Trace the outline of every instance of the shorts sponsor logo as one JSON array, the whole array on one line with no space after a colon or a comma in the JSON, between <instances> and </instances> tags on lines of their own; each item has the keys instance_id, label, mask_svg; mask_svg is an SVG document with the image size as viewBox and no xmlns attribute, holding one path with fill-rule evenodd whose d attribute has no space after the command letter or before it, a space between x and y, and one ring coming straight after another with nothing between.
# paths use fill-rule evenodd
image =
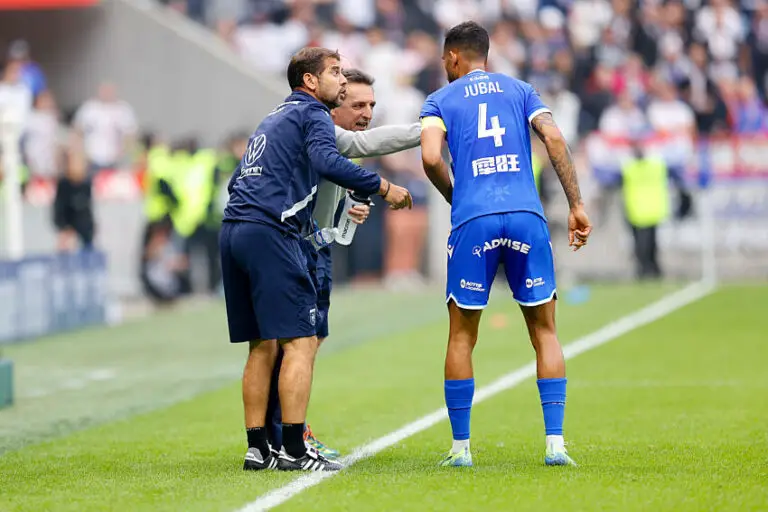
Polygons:
<instances>
[{"instance_id":1,"label":"shorts sponsor logo","mask_svg":"<svg viewBox=\"0 0 768 512\"><path fill-rule=\"evenodd\" d=\"M480 283L464 280L466 279L461 279L460 283L460 287L467 290L481 292L486 291L482 283Z\"/></svg>"},{"instance_id":2,"label":"shorts sponsor logo","mask_svg":"<svg viewBox=\"0 0 768 512\"><path fill-rule=\"evenodd\" d=\"M312 326L315 326L317 321L317 308L313 308L309 310L309 321Z\"/></svg>"},{"instance_id":3,"label":"shorts sponsor logo","mask_svg":"<svg viewBox=\"0 0 768 512\"><path fill-rule=\"evenodd\" d=\"M526 288L530 288L544 285L545 283L544 279L540 277L538 278L531 279L531 278L526 279Z\"/></svg>"},{"instance_id":4,"label":"shorts sponsor logo","mask_svg":"<svg viewBox=\"0 0 768 512\"><path fill-rule=\"evenodd\" d=\"M531 245L518 241L507 238L498 238L488 241L486 241L482 247L478 246L474 246L472 250L472 254L479 257L484 253L491 250L494 250L500 247L506 247L524 254L528 254L531 248Z\"/></svg>"}]
</instances>

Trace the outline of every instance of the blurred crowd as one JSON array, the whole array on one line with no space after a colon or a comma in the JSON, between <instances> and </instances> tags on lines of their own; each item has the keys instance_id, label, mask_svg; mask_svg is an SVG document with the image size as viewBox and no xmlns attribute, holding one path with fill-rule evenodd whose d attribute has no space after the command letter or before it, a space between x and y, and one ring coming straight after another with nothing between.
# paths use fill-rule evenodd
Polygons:
<instances>
[{"instance_id":1,"label":"blurred crowd","mask_svg":"<svg viewBox=\"0 0 768 512\"><path fill-rule=\"evenodd\" d=\"M670 124L703 134L728 132L751 133L768 131L765 107L768 64L768 3L763 0L657 0L316 0L181 0L168 3L215 29L232 48L261 71L282 75L287 57L306 44L338 48L350 65L375 75L382 109L377 117L379 124L414 117L414 105L444 83L440 63L440 34L449 27L470 18L483 23L492 31L491 69L530 81L546 98L571 143L597 128L619 136Z\"/></svg>"},{"instance_id":2,"label":"blurred crowd","mask_svg":"<svg viewBox=\"0 0 768 512\"><path fill-rule=\"evenodd\" d=\"M605 217L607 200L619 189L624 195L625 216L634 238L638 277L656 278L662 274L656 259L656 227L668 217L666 187L673 183L680 193L673 210L678 220L689 216L693 209L684 174L695 167L701 176L712 172L708 137L768 135L766 100L768 73L768 1L762 0L172 0L167 4L213 29L236 52L258 70L280 77L291 54L305 45L338 48L347 66L360 68L376 77L377 112L372 125L414 121L426 96L446 83L441 63L441 35L451 26L470 19L481 23L491 31L490 70L518 77L533 84L550 107L570 146L584 154L597 186L597 218ZM409 176L408 185L425 186L416 152L379 160L376 164L384 175ZM551 171L543 173L542 199L546 202L556 188ZM642 181L632 174L660 176L653 186L640 193ZM652 210L638 217L639 203L655 204ZM427 218L423 230L415 229L410 240L424 240ZM396 222L388 218L386 230L400 229ZM404 218L403 226L413 226L416 221ZM547 162L538 146L538 160Z\"/></svg>"},{"instance_id":3,"label":"blurred crowd","mask_svg":"<svg viewBox=\"0 0 768 512\"><path fill-rule=\"evenodd\" d=\"M469 18L483 23L492 34L489 68L532 82L550 108L571 146L590 155L587 136L596 132L610 140L625 141L635 154L635 141L652 136L673 136L665 162L675 182L701 149L700 141L713 134L768 134L766 103L768 64L768 1L762 0L543 0L172 0L163 2L210 28L257 70L282 78L289 56L302 46L315 45L339 49L347 67L356 67L374 76L377 105L372 125L413 123L426 96L445 84L440 43L444 30ZM55 180L57 192L51 214L62 250L91 245L98 232L93 216L91 179L114 169L131 170L141 177L148 215L142 256L142 278L149 292L162 299L191 289L189 275L191 248L197 246L209 261L205 289L215 290L217 283L214 243L217 218L225 198L226 175L234 168L247 133L222 134L221 148L202 148L192 139L167 141L156 134L146 134L130 104L120 98L117 88L106 81L76 108L62 113L27 42L9 41L0 79L0 111L14 109L22 121L23 184L32 179ZM421 285L428 224L426 190L418 149L379 159L367 160L362 164L410 188L417 202L413 211L391 212L377 206L350 248L337 248L338 273L356 282L381 282L397 290ZM596 146L589 166L605 191L620 186L622 170L612 161L603 166L600 157L614 153L610 147ZM545 200L555 181L545 169L541 193ZM193 198L206 197L204 205Z\"/></svg>"}]
</instances>

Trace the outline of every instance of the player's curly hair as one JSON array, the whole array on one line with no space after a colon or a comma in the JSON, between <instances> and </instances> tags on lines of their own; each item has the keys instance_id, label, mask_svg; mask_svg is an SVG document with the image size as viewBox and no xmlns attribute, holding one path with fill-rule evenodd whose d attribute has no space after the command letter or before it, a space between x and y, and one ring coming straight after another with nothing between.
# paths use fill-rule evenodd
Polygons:
<instances>
[{"instance_id":1,"label":"player's curly hair","mask_svg":"<svg viewBox=\"0 0 768 512\"><path fill-rule=\"evenodd\" d=\"M318 77L324 71L326 59L331 58L341 61L340 54L336 51L325 48L315 47L307 47L298 51L291 59L287 69L287 77L289 85L292 90L302 86L304 74L309 73Z\"/></svg>"},{"instance_id":2,"label":"player's curly hair","mask_svg":"<svg viewBox=\"0 0 768 512\"><path fill-rule=\"evenodd\" d=\"M449 51L449 49L473 53L479 57L487 58L489 52L490 42L490 38L487 30L477 23L473 21L468 21L452 27L447 33L445 39L444 48Z\"/></svg>"}]
</instances>

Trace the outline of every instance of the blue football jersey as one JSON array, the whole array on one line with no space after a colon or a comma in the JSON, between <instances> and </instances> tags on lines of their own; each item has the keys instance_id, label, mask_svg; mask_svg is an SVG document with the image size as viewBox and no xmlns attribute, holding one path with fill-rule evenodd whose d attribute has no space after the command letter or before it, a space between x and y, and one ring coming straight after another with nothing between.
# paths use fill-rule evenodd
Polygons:
<instances>
[{"instance_id":1,"label":"blue football jersey","mask_svg":"<svg viewBox=\"0 0 768 512\"><path fill-rule=\"evenodd\" d=\"M420 115L423 126L439 126L445 130L452 161L454 184L451 219L453 229L474 218L485 215L518 211L530 211L544 218L544 214L537 190L533 173L529 122L538 115L549 111L531 85L506 75L476 70L431 94L426 100Z\"/></svg>"}]
</instances>

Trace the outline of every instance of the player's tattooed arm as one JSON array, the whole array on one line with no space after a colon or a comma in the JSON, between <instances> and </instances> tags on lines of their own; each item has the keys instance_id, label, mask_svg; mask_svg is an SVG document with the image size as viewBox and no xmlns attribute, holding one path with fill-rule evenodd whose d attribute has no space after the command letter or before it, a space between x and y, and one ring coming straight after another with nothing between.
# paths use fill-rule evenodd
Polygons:
<instances>
[{"instance_id":1,"label":"player's tattooed arm","mask_svg":"<svg viewBox=\"0 0 768 512\"><path fill-rule=\"evenodd\" d=\"M582 199L572 156L566 141L554 120L551 113L546 112L538 115L531 121L531 126L539 138L545 145L553 167L562 185L570 207L574 208L582 203Z\"/></svg>"},{"instance_id":2,"label":"player's tattooed arm","mask_svg":"<svg viewBox=\"0 0 768 512\"><path fill-rule=\"evenodd\" d=\"M427 127L422 129L421 136L422 161L425 172L430 181L446 200L451 205L452 199L453 187L447 165L442 157L443 142L445 137L445 132L437 127Z\"/></svg>"},{"instance_id":3,"label":"player's tattooed arm","mask_svg":"<svg viewBox=\"0 0 768 512\"><path fill-rule=\"evenodd\" d=\"M574 250L578 250L585 245L592 230L592 226L584 209L573 160L566 141L556 124L551 113L546 112L538 115L531 122L532 128L545 145L550 159L565 192L570 208L568 219L568 230L569 244Z\"/></svg>"}]
</instances>

